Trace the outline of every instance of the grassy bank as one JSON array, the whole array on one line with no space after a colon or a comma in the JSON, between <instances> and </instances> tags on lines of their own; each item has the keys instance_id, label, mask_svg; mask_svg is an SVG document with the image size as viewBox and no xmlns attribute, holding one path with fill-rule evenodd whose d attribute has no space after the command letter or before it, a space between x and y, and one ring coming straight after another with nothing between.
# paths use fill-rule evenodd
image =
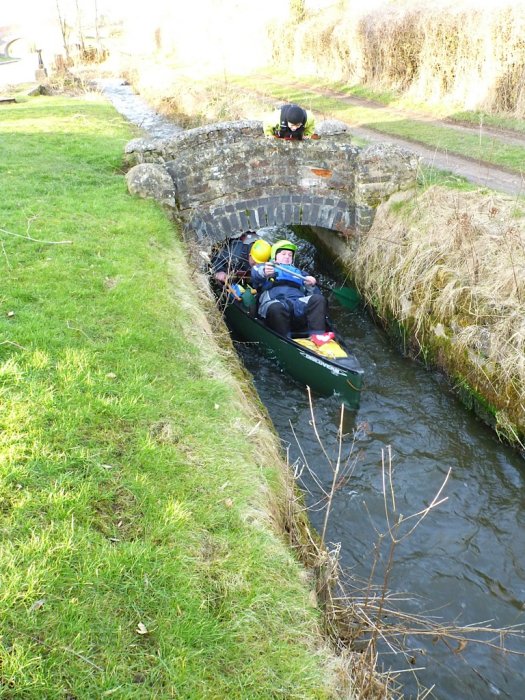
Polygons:
<instances>
[{"instance_id":1,"label":"grassy bank","mask_svg":"<svg viewBox=\"0 0 525 700\"><path fill-rule=\"evenodd\" d=\"M360 242L347 262L368 304L387 327L396 328L405 335L405 351L430 365L443 369L465 403L472 408L504 438L523 452L525 444L525 336L524 332L525 302L525 279L522 272L525 267L525 209L521 201L501 195L483 196L476 192L457 192L439 187L430 187L426 191L406 193L379 207L371 230Z\"/></svg>"},{"instance_id":2,"label":"grassy bank","mask_svg":"<svg viewBox=\"0 0 525 700\"><path fill-rule=\"evenodd\" d=\"M155 202L129 198L120 168L124 144L135 134L102 100L40 97L2 108L0 126L3 148L1 164L2 216L0 227L0 490L1 561L0 695L15 698L175 697L186 698L334 698L338 663L319 635L320 619L304 574L280 535L287 488L275 442L254 399L245 400L230 371L236 362L220 339L221 328L211 328L203 310L211 302L186 263L184 246Z\"/></svg>"}]
</instances>

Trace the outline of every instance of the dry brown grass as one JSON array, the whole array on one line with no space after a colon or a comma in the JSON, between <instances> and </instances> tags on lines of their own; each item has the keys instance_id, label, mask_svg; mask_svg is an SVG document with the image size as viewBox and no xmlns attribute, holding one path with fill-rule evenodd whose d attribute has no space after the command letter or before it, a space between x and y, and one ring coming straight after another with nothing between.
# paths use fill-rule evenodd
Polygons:
<instances>
[{"instance_id":1,"label":"dry brown grass","mask_svg":"<svg viewBox=\"0 0 525 700\"><path fill-rule=\"evenodd\" d=\"M419 195L407 195L404 204L386 203L379 208L372 230L362 240L352 264L360 290L384 319L393 317L407 326L422 348L439 338L446 341L458 375L468 376L468 368L475 367L480 377L474 387L500 412L496 419L503 425L515 424L525 431L525 208L506 196L480 196L477 192L461 193L434 187Z\"/></svg>"},{"instance_id":2,"label":"dry brown grass","mask_svg":"<svg viewBox=\"0 0 525 700\"><path fill-rule=\"evenodd\" d=\"M154 60L149 62L141 61L140 65L130 62L126 71L126 77L136 90L140 94L159 112L174 119L177 123L185 128L193 128L214 122L231 121L241 119L262 119L263 115L273 107L273 102L256 99L252 93L248 93L228 80L227 76L217 80L190 78L182 72L167 66L162 67Z\"/></svg>"},{"instance_id":3,"label":"dry brown grass","mask_svg":"<svg viewBox=\"0 0 525 700\"><path fill-rule=\"evenodd\" d=\"M341 2L328 9L309 13L301 23L292 22L273 31L274 56L282 64L290 64L297 73L314 73L332 80L338 78L377 89L403 91L415 99L430 102L445 102L462 109L481 109L521 117L525 116L525 4L509 0L486 0L482 3L465 0L437 0L432 3L416 0L393 4L384 1L372 5Z\"/></svg>"}]
</instances>

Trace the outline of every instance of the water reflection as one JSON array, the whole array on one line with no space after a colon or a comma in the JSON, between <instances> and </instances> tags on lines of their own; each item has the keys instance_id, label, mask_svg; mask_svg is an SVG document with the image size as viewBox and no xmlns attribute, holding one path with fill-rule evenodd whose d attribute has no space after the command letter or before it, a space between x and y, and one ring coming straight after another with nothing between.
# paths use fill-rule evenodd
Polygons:
<instances>
[{"instance_id":1,"label":"water reflection","mask_svg":"<svg viewBox=\"0 0 525 700\"><path fill-rule=\"evenodd\" d=\"M449 469L451 475L445 490L447 501L431 512L410 536L395 548L395 563L389 579L390 590L411 594L401 607L406 613L431 615L435 620L462 625L479 624L496 628L525 623L525 499L524 494L525 464L519 454L499 443L493 433L462 407L439 377L401 356L363 311L351 312L330 299L332 316L340 332L355 350L366 373L360 409L344 413L345 446L356 434L354 473L334 497L327 540L342 543L342 565L359 579L368 580L377 533L386 531L382 484L381 458L390 445L397 512L407 516L427 506L440 488ZM314 434L306 390L280 371L275 362L239 342L239 350L292 461L306 459L326 489L332 481L332 469L324 451L332 460L337 456L341 408L336 398L314 397L315 422L323 444L322 450ZM416 675L426 687L435 686L432 697L448 700L522 696L525 663L522 657L504 654L491 646L469 643L461 653L454 653L458 643L436 638L407 638L416 667L426 667ZM311 243L300 241L301 267L318 271L322 262ZM381 660L387 668L406 669L410 667L403 658L385 654ZM410 673L401 675L407 697L417 697L417 681ZM312 503L322 495L318 485L303 472ZM525 652L524 639L509 639L506 647ZM326 291L336 282L324 269L320 277ZM310 519L319 530L322 526L323 512L313 511ZM294 237L288 229L270 230L270 237ZM383 581L385 562L382 558L374 580L378 585Z\"/></svg>"}]
</instances>

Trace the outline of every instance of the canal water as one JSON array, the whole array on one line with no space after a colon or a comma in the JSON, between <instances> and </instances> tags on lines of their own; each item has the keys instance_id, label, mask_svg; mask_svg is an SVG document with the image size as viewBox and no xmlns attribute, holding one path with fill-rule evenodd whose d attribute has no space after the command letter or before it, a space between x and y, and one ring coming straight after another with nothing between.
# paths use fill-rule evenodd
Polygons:
<instances>
[{"instance_id":1,"label":"canal water","mask_svg":"<svg viewBox=\"0 0 525 700\"><path fill-rule=\"evenodd\" d=\"M430 697L442 700L475 700L525 697L525 655L525 639L522 635L502 640L508 651L500 651L500 633L475 633L474 627L522 630L525 623L525 462L516 452L498 442L494 434L459 403L440 376L401 355L361 307L354 311L341 307L328 290L337 283L333 269L308 240L298 240L301 266L317 274L330 302L332 319L359 359L366 373L360 408L342 413L338 398L313 396L313 417L305 388L280 371L276 362L248 344L235 343L278 432L291 463L297 469L309 503L311 521L320 532L324 525L323 495L330 489L342 434L344 476L334 494L325 540L340 545L340 560L354 593L363 594L370 585L389 591L388 608L398 611L382 620L386 629L405 620L404 654L398 651L401 640L387 637L380 647L379 666L398 672L406 698L416 698L421 687L434 688ZM181 129L154 112L120 80L107 80L100 86L119 111L153 137L165 137ZM468 644L433 633L426 635L414 634L417 616L443 627L472 626ZM387 511L389 523L404 515L398 534L404 536L389 555ZM295 236L289 228L273 228L263 232L270 241ZM419 518L407 519L428 507L439 492L442 501L408 534ZM393 469L384 498L384 466Z\"/></svg>"},{"instance_id":2,"label":"canal water","mask_svg":"<svg viewBox=\"0 0 525 700\"><path fill-rule=\"evenodd\" d=\"M412 633L423 626L412 618L421 616L434 626L453 628L468 626L497 629L525 624L525 462L519 454L500 443L492 432L461 405L440 376L403 357L380 329L376 327L362 307L354 311L341 307L329 290L338 283L331 269L310 242L297 240L289 228L261 230L267 239L292 238L299 244L299 265L316 274L330 300L331 316L339 331L355 352L366 373L359 410L342 412L339 399L313 396L312 409L305 389L279 370L277 363L250 345L236 341L237 348L274 423L290 461L299 473L311 507L310 519L320 533L324 525L323 494L329 493L343 433L341 465L345 465L345 478L334 494L325 540L341 546L340 561L349 579L348 591L365 593L369 579L379 590L389 589L388 608L398 611L382 621L387 625L399 625L407 631L400 654L400 640L393 638L380 646L380 667L399 672L406 698L416 698L419 686L434 687L431 697L446 700L525 697L525 657L498 650L500 639L498 633L461 633L462 637L479 640L465 645L457 638L440 637L438 632L422 635ZM393 549L393 563L389 563L390 543L385 512L384 473L387 477L386 504L391 525L401 513L404 519L425 509L439 493L443 500L408 534L419 518L407 519L396 534L404 536ZM525 653L524 636L504 639L506 648Z\"/></svg>"}]
</instances>

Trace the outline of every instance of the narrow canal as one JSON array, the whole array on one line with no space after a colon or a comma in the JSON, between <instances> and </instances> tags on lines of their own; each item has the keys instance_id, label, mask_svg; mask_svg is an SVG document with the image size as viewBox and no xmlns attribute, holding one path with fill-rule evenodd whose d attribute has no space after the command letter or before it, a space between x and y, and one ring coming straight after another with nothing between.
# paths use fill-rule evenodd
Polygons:
<instances>
[{"instance_id":1,"label":"narrow canal","mask_svg":"<svg viewBox=\"0 0 525 700\"><path fill-rule=\"evenodd\" d=\"M396 509L406 517L427 507L451 472L441 496L448 499L432 510L408 537L395 546L392 569L388 566L389 542L385 540L372 582L381 589L387 575L387 587L398 599L387 604L404 615L422 616L436 625L502 628L525 624L525 462L516 452L498 442L494 434L459 403L440 376L403 357L362 309L351 311L342 307L329 295L332 319L359 358L367 376L359 410L345 412L343 421L344 445L347 456L353 443L348 478L336 492L328 522L327 541L341 544L341 563L359 590L365 590L375 556L379 533L386 533L385 502L383 495L382 461L392 464ZM525 657L496 650L500 640L497 634L472 634L467 636L486 642L463 644L460 640L410 634L418 625L389 616L387 624L401 623L408 632L404 644L407 656L381 645L380 666L401 672L398 679L404 686L406 698L417 698L418 684L435 688L431 696L443 700L523 697ZM318 503L331 484L333 472L325 453L336 463L342 409L337 398L314 397L313 407L318 439L315 434L306 390L279 369L275 362L245 343L235 343L291 459L302 472L301 479L311 505ZM330 268L311 243L296 239L289 228L262 230L267 239L294 238L299 245L299 265L318 274L325 291L336 283ZM310 519L321 532L325 513L318 505L311 510ZM508 638L503 642L508 649L525 652L525 638ZM399 531L407 533L416 518Z\"/></svg>"},{"instance_id":2,"label":"narrow canal","mask_svg":"<svg viewBox=\"0 0 525 700\"><path fill-rule=\"evenodd\" d=\"M502 628L525 624L525 461L516 453L498 442L495 436L457 401L441 378L400 355L363 309L348 311L329 295L332 319L355 352L367 374L359 410L345 412L343 426L347 451L355 435L349 478L334 494L326 541L341 544L341 564L360 590L366 587L375 557L378 534L386 531L382 470L382 461L391 455L396 508L405 518L429 505L451 470L442 495L448 499L438 506L396 547L387 586L400 599L388 605L407 616L421 615L437 624ZM524 696L525 656L498 651L500 635L471 635L485 641L464 645L458 640L445 640L438 635L418 636L409 633L415 625L406 621L405 656L382 645L379 666L399 671L406 698L416 698L419 686L434 687L431 697L441 700L482 700L496 697L517 699ZM302 479L310 504L315 504L332 482L332 469L325 454L333 461L338 450L341 409L338 399L314 397L315 424L320 440L314 435L307 393L272 361L247 344L235 343L289 455L290 462L303 470ZM122 79L107 79L98 84L124 117L145 129L151 137L166 137L182 129L154 112ZM299 240L301 265L316 272L325 290L335 284L332 266L322 259L312 244ZM384 546L372 580L381 590L387 568L387 550ZM525 654L524 637L503 640L507 648ZM313 507L309 519L321 531L325 512ZM269 240L295 236L289 229L267 230ZM317 477L309 477L305 461ZM384 622L395 623L395 615Z\"/></svg>"}]
</instances>

